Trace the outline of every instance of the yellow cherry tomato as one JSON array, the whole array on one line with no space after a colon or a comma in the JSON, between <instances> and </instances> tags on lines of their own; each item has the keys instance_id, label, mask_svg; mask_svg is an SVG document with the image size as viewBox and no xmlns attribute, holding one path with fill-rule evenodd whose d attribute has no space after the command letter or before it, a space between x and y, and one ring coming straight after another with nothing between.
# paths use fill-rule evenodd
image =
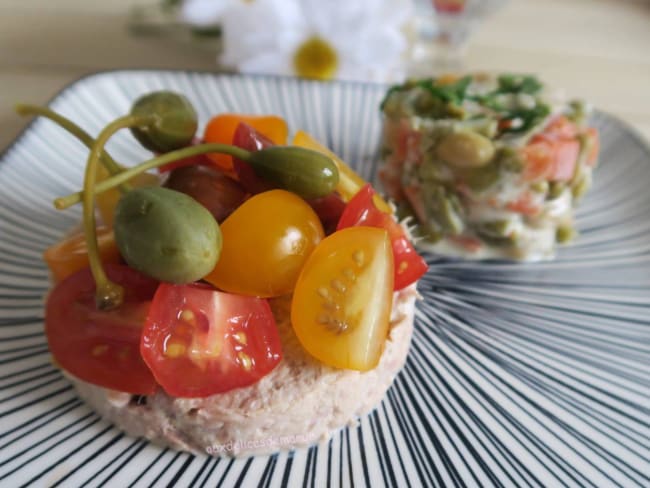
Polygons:
<instances>
[{"instance_id":1,"label":"yellow cherry tomato","mask_svg":"<svg viewBox=\"0 0 650 488\"><path fill-rule=\"evenodd\" d=\"M293 145L317 151L327 155L332 158L339 171L339 182L336 190L347 203L367 182L334 153L324 146L309 134L303 131L298 131L295 135L293 141ZM377 194L373 198L373 200L376 206L381 210L388 213L393 213L392 209L388 203Z\"/></svg>"},{"instance_id":2,"label":"yellow cherry tomato","mask_svg":"<svg viewBox=\"0 0 650 488\"><path fill-rule=\"evenodd\" d=\"M218 263L212 272L204 279L222 290L233 293L263 297L279 296L289 293L293 290L299 274L305 262L311 253L324 236L323 228L317 215L304 200L292 193L282 190L272 190L254 196L245 202L230 215L221 225L223 245Z\"/></svg>"},{"instance_id":3,"label":"yellow cherry tomato","mask_svg":"<svg viewBox=\"0 0 650 488\"><path fill-rule=\"evenodd\" d=\"M89 266L88 254L84 235L82 231L78 231L47 249L44 253L44 259L49 267L54 281L58 282L75 273L80 270ZM99 249L100 259L103 263L120 263L120 255L114 238L113 231L104 226L97 227L97 237Z\"/></svg>"},{"instance_id":4,"label":"yellow cherry tomato","mask_svg":"<svg viewBox=\"0 0 650 488\"><path fill-rule=\"evenodd\" d=\"M291 314L292 325L300 342L309 353L329 366L366 371L377 367L388 333L392 303L393 281L393 260L390 237L385 229L359 226L347 228L336 232L322 241L308 259L297 282L292 301Z\"/></svg>"}]
</instances>

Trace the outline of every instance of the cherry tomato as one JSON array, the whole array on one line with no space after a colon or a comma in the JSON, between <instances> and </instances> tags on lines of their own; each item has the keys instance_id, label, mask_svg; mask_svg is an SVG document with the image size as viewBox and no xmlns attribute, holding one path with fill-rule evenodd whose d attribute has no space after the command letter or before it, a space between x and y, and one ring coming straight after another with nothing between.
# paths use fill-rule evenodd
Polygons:
<instances>
[{"instance_id":1,"label":"cherry tomato","mask_svg":"<svg viewBox=\"0 0 650 488\"><path fill-rule=\"evenodd\" d=\"M249 151L255 151L276 145L271 140L246 123L240 122L237 127L234 134L232 144ZM233 158L233 168L237 178L247 191L254 194L270 190L273 186L259 177L248 163L237 158Z\"/></svg>"},{"instance_id":2,"label":"cherry tomato","mask_svg":"<svg viewBox=\"0 0 650 488\"><path fill-rule=\"evenodd\" d=\"M240 122L245 122L270 139L274 144L281 145L285 145L288 133L288 127L285 121L281 117L270 115L246 115L225 113L217 116L211 119L206 127L203 140L207 143L218 143L231 144L236 129ZM233 166L233 160L231 156L222 154L209 154L208 157L220 168L226 171L232 170Z\"/></svg>"},{"instance_id":3,"label":"cherry tomato","mask_svg":"<svg viewBox=\"0 0 650 488\"><path fill-rule=\"evenodd\" d=\"M203 165L206 166L213 166L212 161L208 158L206 154L201 154L177 160L159 167L158 168L158 173L165 173L173 170L174 169L189 166ZM193 140L191 145L197 145L203 142L201 139L195 137Z\"/></svg>"},{"instance_id":4,"label":"cherry tomato","mask_svg":"<svg viewBox=\"0 0 650 488\"><path fill-rule=\"evenodd\" d=\"M375 193L371 185L367 184L348 203L339 221L338 229L359 225L383 228L388 231L391 241L395 264L394 275L394 282L395 290L399 290L413 283L426 273L428 266L423 258L419 255L406 235L403 228L389 215L378 209L374 204L373 197Z\"/></svg>"},{"instance_id":5,"label":"cherry tomato","mask_svg":"<svg viewBox=\"0 0 650 488\"><path fill-rule=\"evenodd\" d=\"M247 194L242 186L220 170L211 166L196 165L177 168L171 171L169 177L163 186L189 195L210 211L217 221L221 222L227 217L240 205L245 201Z\"/></svg>"},{"instance_id":6,"label":"cherry tomato","mask_svg":"<svg viewBox=\"0 0 650 488\"><path fill-rule=\"evenodd\" d=\"M144 359L159 383L168 394L179 397L204 397L252 384L270 372L282 358L281 345L273 315L267 300L219 292L206 285L195 284L177 285L162 283L156 293L143 331L140 349Z\"/></svg>"},{"instance_id":7,"label":"cherry tomato","mask_svg":"<svg viewBox=\"0 0 650 488\"><path fill-rule=\"evenodd\" d=\"M327 196L314 199L307 200L307 202L317 214L323 226L326 235L328 235L335 231L338 223L346 205L338 193L334 192Z\"/></svg>"},{"instance_id":8,"label":"cherry tomato","mask_svg":"<svg viewBox=\"0 0 650 488\"><path fill-rule=\"evenodd\" d=\"M89 266L88 254L86 244L85 237L82 231L78 231L47 249L44 253L44 258L51 272L54 282L58 282L75 273L80 270ZM103 263L119 263L121 259L112 230L104 226L98 226L96 230L99 249L100 259Z\"/></svg>"},{"instance_id":9,"label":"cherry tomato","mask_svg":"<svg viewBox=\"0 0 650 488\"><path fill-rule=\"evenodd\" d=\"M203 279L220 289L233 293L264 297L278 296L292 292L303 264L324 235L323 229L317 215L304 200L292 193L282 190L273 190L255 195L245 202L220 225L224 243L215 269Z\"/></svg>"},{"instance_id":10,"label":"cherry tomato","mask_svg":"<svg viewBox=\"0 0 650 488\"><path fill-rule=\"evenodd\" d=\"M332 152L307 133L303 131L298 131L293 140L294 145L317 151L330 156L336 165L339 171L339 181L336 190L344 201L349 201L367 182L342 160ZM373 198L376 206L381 210L388 213L392 213L392 209L379 195L375 194Z\"/></svg>"},{"instance_id":11,"label":"cherry tomato","mask_svg":"<svg viewBox=\"0 0 650 488\"><path fill-rule=\"evenodd\" d=\"M109 311L98 311L95 306L95 282L88 268L77 272L55 286L47 299L45 322L45 330L51 352L55 360L62 368L81 379L99 386L129 393L145 395L152 394L157 386L153 376L141 357L139 350L141 332L150 303L158 285L156 281L122 265L104 265L109 279L123 286L125 291L124 302L120 308Z\"/></svg>"},{"instance_id":12,"label":"cherry tomato","mask_svg":"<svg viewBox=\"0 0 650 488\"><path fill-rule=\"evenodd\" d=\"M343 229L327 237L320 243L307 261L300 275L294 293L291 310L292 325L300 342L309 353L329 366L366 371L377 366L388 334L393 290L393 261L390 241L387 230L362 226Z\"/></svg>"}]
</instances>

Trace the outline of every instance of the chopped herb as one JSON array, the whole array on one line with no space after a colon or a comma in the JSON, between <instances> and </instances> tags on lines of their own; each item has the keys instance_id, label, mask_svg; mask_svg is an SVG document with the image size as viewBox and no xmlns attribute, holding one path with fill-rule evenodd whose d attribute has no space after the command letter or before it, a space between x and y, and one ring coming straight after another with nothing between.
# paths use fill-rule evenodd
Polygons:
<instances>
[{"instance_id":1,"label":"chopped herb","mask_svg":"<svg viewBox=\"0 0 650 488\"><path fill-rule=\"evenodd\" d=\"M498 87L497 92L504 94L505 93L510 93L514 94L518 93L535 94L539 92L543 85L539 82L535 76L527 75L520 75L506 74L498 77Z\"/></svg>"}]
</instances>

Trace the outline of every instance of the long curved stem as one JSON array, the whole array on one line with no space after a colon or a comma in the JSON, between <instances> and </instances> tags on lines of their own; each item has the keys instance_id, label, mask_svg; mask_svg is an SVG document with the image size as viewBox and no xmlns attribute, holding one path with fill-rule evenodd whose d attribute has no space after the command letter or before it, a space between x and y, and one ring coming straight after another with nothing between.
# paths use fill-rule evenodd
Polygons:
<instances>
[{"instance_id":1,"label":"long curved stem","mask_svg":"<svg viewBox=\"0 0 650 488\"><path fill-rule=\"evenodd\" d=\"M110 123L102 130L93 144L88 158L84 177L83 212L83 226L86 242L90 268L96 284L96 305L98 309L105 310L117 307L122 304L124 291L121 286L109 280L100 260L96 233L95 212L95 199L94 190L97 166L106 143L114 133L121 129L139 126L146 126L151 122L151 118L131 115L127 115L119 118Z\"/></svg>"},{"instance_id":2,"label":"long curved stem","mask_svg":"<svg viewBox=\"0 0 650 488\"><path fill-rule=\"evenodd\" d=\"M210 143L197 145L173 151L149 160L121 172L121 173L99 183L94 189L94 195L99 194L125 182L143 172L175 161L181 159L197 155L209 153L224 153L240 159L247 162L251 156L251 152L234 146L216 143ZM54 200L54 206L61 211L81 201L85 198L87 190L71 194Z\"/></svg>"},{"instance_id":3,"label":"long curved stem","mask_svg":"<svg viewBox=\"0 0 650 488\"><path fill-rule=\"evenodd\" d=\"M87 147L91 149L96 141L92 136L71 120L48 108L29 104L16 104L15 109L18 114L24 116L40 116L49 119L74 136ZM104 150L102 150L100 160L110 175L116 175L123 171L123 167L118 163ZM127 191L131 188L125 183L120 185L121 191Z\"/></svg>"}]
</instances>

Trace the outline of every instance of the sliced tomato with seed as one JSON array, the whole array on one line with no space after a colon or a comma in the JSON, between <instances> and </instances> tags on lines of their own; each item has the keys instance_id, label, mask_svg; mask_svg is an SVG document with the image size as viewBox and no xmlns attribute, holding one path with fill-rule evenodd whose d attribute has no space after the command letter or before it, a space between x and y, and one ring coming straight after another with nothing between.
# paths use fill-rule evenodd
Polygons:
<instances>
[{"instance_id":1,"label":"sliced tomato with seed","mask_svg":"<svg viewBox=\"0 0 650 488\"><path fill-rule=\"evenodd\" d=\"M140 347L142 356L158 382L168 394L178 397L204 397L253 384L274 369L282 358L281 345L274 317L267 301L263 299L220 292L207 285L199 284L177 285L162 283L156 293L143 332Z\"/></svg>"},{"instance_id":2,"label":"sliced tomato with seed","mask_svg":"<svg viewBox=\"0 0 650 488\"><path fill-rule=\"evenodd\" d=\"M366 371L377 367L388 334L393 292L393 263L390 239L385 229L361 226L347 228L336 232L323 240L315 249L302 270L293 295L291 310L291 321L296 335L303 346L311 355L328 365L334 367Z\"/></svg>"},{"instance_id":3,"label":"sliced tomato with seed","mask_svg":"<svg viewBox=\"0 0 650 488\"><path fill-rule=\"evenodd\" d=\"M95 308L95 284L89 268L79 271L57 284L48 297L46 308L45 330L51 352L56 362L65 370L84 381L110 389L141 395L153 394L157 387L155 379L142 359L139 349L141 332L158 282L124 265L105 264L105 269L109 278L125 288L124 304L115 310L102 311Z\"/></svg>"},{"instance_id":4,"label":"sliced tomato with seed","mask_svg":"<svg viewBox=\"0 0 650 488\"><path fill-rule=\"evenodd\" d=\"M428 266L426 262L416 251L401 225L388 214L378 209L373 202L375 192L370 184L366 184L348 203L339 221L337 229L342 229L354 226L368 226L386 229L390 237L394 259L394 290L400 290L413 283L426 273Z\"/></svg>"}]
</instances>

